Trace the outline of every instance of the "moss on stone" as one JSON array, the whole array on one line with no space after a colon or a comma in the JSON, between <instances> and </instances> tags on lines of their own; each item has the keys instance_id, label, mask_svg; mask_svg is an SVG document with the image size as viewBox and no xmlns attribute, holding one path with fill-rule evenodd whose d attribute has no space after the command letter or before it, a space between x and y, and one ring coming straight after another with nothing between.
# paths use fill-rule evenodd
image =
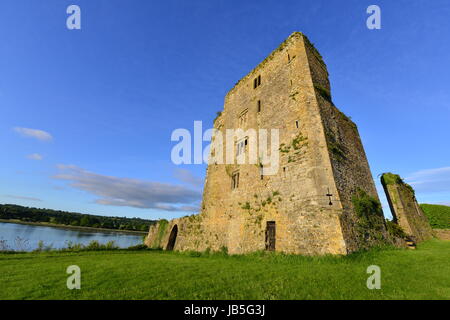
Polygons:
<instances>
[{"instance_id":1,"label":"moss on stone","mask_svg":"<svg viewBox=\"0 0 450 320\"><path fill-rule=\"evenodd\" d=\"M155 240L152 245L152 248L157 249L157 248L161 248L161 242L166 232L166 230L168 226L168 220L164 219L162 219L158 221L158 231L157 236L155 239Z\"/></svg>"},{"instance_id":2,"label":"moss on stone","mask_svg":"<svg viewBox=\"0 0 450 320\"><path fill-rule=\"evenodd\" d=\"M323 59L323 58L317 49L316 49L314 44L310 41L306 35L303 35L305 42L310 48L313 53L316 57L322 66L326 69L326 65Z\"/></svg>"},{"instance_id":3,"label":"moss on stone","mask_svg":"<svg viewBox=\"0 0 450 320\"><path fill-rule=\"evenodd\" d=\"M246 202L241 208L245 210L250 210L251 208L251 206L249 202Z\"/></svg>"},{"instance_id":4,"label":"moss on stone","mask_svg":"<svg viewBox=\"0 0 450 320\"><path fill-rule=\"evenodd\" d=\"M383 173L381 177L381 181L386 185L402 184L404 183L400 176L399 175L388 172L389 173Z\"/></svg>"},{"instance_id":5,"label":"moss on stone","mask_svg":"<svg viewBox=\"0 0 450 320\"><path fill-rule=\"evenodd\" d=\"M280 143L279 151L283 153L289 153L290 150L290 146L286 146L283 142L281 145Z\"/></svg>"},{"instance_id":6,"label":"moss on stone","mask_svg":"<svg viewBox=\"0 0 450 320\"><path fill-rule=\"evenodd\" d=\"M298 150L302 147L307 145L307 138L305 137L300 133L292 140L292 146L294 150Z\"/></svg>"},{"instance_id":7,"label":"moss on stone","mask_svg":"<svg viewBox=\"0 0 450 320\"><path fill-rule=\"evenodd\" d=\"M333 104L330 91L317 84L315 84L314 87L319 94L327 101Z\"/></svg>"},{"instance_id":8,"label":"moss on stone","mask_svg":"<svg viewBox=\"0 0 450 320\"><path fill-rule=\"evenodd\" d=\"M397 237L405 239L407 236L403 229L396 223L392 221L386 219L386 224L387 230L390 235L394 237Z\"/></svg>"},{"instance_id":9,"label":"moss on stone","mask_svg":"<svg viewBox=\"0 0 450 320\"><path fill-rule=\"evenodd\" d=\"M415 200L415 190L408 184L404 182L404 181L399 175L388 172L389 173L383 173L381 177L382 184L389 185L394 185L396 184L404 186L411 194Z\"/></svg>"},{"instance_id":10,"label":"moss on stone","mask_svg":"<svg viewBox=\"0 0 450 320\"><path fill-rule=\"evenodd\" d=\"M355 194L353 195L352 200L354 206L356 214L357 212L358 217L368 219L374 215L383 216L381 203L375 198L369 195L362 189L358 188Z\"/></svg>"},{"instance_id":11,"label":"moss on stone","mask_svg":"<svg viewBox=\"0 0 450 320\"><path fill-rule=\"evenodd\" d=\"M327 132L326 134L327 138L328 146L329 151L335 156L336 160L341 161L347 159L346 155L346 151L345 148L338 143L335 137L331 132Z\"/></svg>"}]
</instances>

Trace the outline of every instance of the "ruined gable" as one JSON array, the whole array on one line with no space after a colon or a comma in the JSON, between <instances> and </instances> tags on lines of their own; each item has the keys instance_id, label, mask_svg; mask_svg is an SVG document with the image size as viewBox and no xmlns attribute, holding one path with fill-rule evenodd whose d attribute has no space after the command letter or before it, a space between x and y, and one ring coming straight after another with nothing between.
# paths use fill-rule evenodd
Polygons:
<instances>
[{"instance_id":1,"label":"ruined gable","mask_svg":"<svg viewBox=\"0 0 450 320\"><path fill-rule=\"evenodd\" d=\"M432 238L433 236L432 230L427 218L417 202L413 188L404 182L399 175L388 173L384 173L381 177L381 182L385 191L394 220L403 230L403 231L415 241L418 242Z\"/></svg>"}]
</instances>

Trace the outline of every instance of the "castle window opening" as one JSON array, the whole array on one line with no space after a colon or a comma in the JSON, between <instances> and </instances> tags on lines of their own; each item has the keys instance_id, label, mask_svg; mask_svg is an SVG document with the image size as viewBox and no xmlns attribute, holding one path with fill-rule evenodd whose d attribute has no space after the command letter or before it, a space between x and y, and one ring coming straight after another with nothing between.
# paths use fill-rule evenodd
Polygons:
<instances>
[{"instance_id":1,"label":"castle window opening","mask_svg":"<svg viewBox=\"0 0 450 320\"><path fill-rule=\"evenodd\" d=\"M258 100L257 103L257 111L258 113L261 112L261 100Z\"/></svg>"},{"instance_id":2,"label":"castle window opening","mask_svg":"<svg viewBox=\"0 0 450 320\"><path fill-rule=\"evenodd\" d=\"M243 111L239 117L239 127L241 127L241 128L246 126L247 125L248 115L248 110L244 110L246 111Z\"/></svg>"},{"instance_id":3,"label":"castle window opening","mask_svg":"<svg viewBox=\"0 0 450 320\"><path fill-rule=\"evenodd\" d=\"M295 123L297 130L299 127L299 120L296 120Z\"/></svg>"},{"instance_id":4,"label":"castle window opening","mask_svg":"<svg viewBox=\"0 0 450 320\"><path fill-rule=\"evenodd\" d=\"M234 172L232 175L232 179L231 183L232 181L231 188L233 189L237 189L239 185L239 172Z\"/></svg>"},{"instance_id":5,"label":"castle window opening","mask_svg":"<svg viewBox=\"0 0 450 320\"><path fill-rule=\"evenodd\" d=\"M257 76L254 80L254 89L255 89L259 86L261 85L261 75Z\"/></svg>"},{"instance_id":6,"label":"castle window opening","mask_svg":"<svg viewBox=\"0 0 450 320\"><path fill-rule=\"evenodd\" d=\"M245 153L248 143L248 138L247 138L240 140L237 144L237 148L236 155L239 156Z\"/></svg>"}]
</instances>

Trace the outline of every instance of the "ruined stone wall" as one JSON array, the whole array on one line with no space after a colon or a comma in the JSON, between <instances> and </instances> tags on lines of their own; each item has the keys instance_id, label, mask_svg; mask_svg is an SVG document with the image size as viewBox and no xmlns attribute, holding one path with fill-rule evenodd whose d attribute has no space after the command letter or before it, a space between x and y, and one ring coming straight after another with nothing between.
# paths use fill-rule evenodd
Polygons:
<instances>
[{"instance_id":1,"label":"ruined stone wall","mask_svg":"<svg viewBox=\"0 0 450 320\"><path fill-rule=\"evenodd\" d=\"M358 195L358 190L362 190L369 196L379 202L378 196L363 146L356 125L344 114L336 108L332 101L327 69L321 56L308 40L305 45L310 48L308 52L308 62L311 69L314 89L325 136L327 155L331 163L334 179L338 192L338 196L342 210L340 217L340 222L346 245L347 251L350 252L375 245L385 243L388 239L384 217L381 210L374 210L370 219L362 218L354 207L352 199Z\"/></svg>"},{"instance_id":2,"label":"ruined stone wall","mask_svg":"<svg viewBox=\"0 0 450 320\"><path fill-rule=\"evenodd\" d=\"M150 248L157 249L166 249L168 244L170 235L175 225L176 225L178 230L174 249L177 250L203 250L207 248L203 244L208 241L204 236L203 238L204 230L202 223L202 215L192 215L175 219L169 221L165 220L161 220L150 227L149 232L145 240L145 244Z\"/></svg>"},{"instance_id":3,"label":"ruined stone wall","mask_svg":"<svg viewBox=\"0 0 450 320\"><path fill-rule=\"evenodd\" d=\"M415 241L418 242L429 239L433 237L433 232L426 216L418 204L415 195L413 188L404 182L398 174L386 173L381 176L381 182L385 191L394 220L403 230L403 231Z\"/></svg>"}]
</instances>

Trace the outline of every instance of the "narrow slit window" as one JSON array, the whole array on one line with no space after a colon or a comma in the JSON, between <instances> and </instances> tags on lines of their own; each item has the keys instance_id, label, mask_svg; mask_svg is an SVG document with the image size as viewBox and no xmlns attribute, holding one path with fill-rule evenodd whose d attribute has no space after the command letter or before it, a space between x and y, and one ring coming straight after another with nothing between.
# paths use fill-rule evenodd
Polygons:
<instances>
[{"instance_id":1,"label":"narrow slit window","mask_svg":"<svg viewBox=\"0 0 450 320\"><path fill-rule=\"evenodd\" d=\"M232 179L231 183L232 183L231 185L232 189L237 189L239 185L239 172L236 172L232 174Z\"/></svg>"},{"instance_id":2,"label":"narrow slit window","mask_svg":"<svg viewBox=\"0 0 450 320\"><path fill-rule=\"evenodd\" d=\"M261 102L259 99L257 102L257 111L258 113L261 112Z\"/></svg>"},{"instance_id":3,"label":"narrow slit window","mask_svg":"<svg viewBox=\"0 0 450 320\"><path fill-rule=\"evenodd\" d=\"M254 89L261 85L261 75L257 76L254 80Z\"/></svg>"},{"instance_id":4,"label":"narrow slit window","mask_svg":"<svg viewBox=\"0 0 450 320\"><path fill-rule=\"evenodd\" d=\"M295 123L296 128L298 129L299 127L299 120L296 120Z\"/></svg>"}]
</instances>

